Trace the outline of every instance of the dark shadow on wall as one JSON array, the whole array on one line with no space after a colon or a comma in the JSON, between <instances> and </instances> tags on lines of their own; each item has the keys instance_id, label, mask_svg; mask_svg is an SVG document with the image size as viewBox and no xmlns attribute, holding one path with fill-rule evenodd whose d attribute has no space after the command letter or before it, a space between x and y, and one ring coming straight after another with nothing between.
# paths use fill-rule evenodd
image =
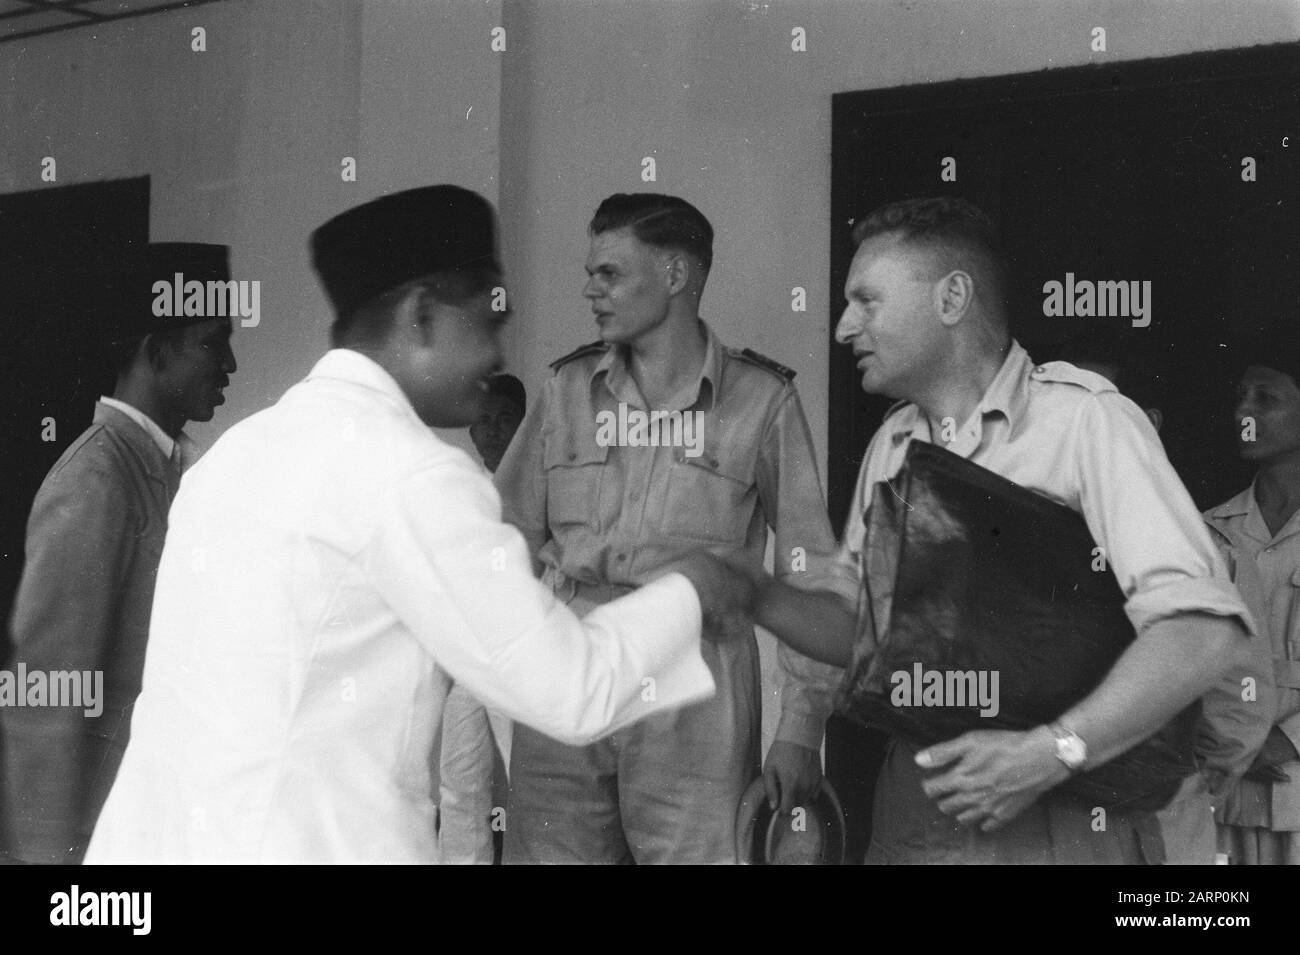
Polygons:
<instances>
[{"instance_id":1,"label":"dark shadow on wall","mask_svg":"<svg viewBox=\"0 0 1300 955\"><path fill-rule=\"evenodd\" d=\"M21 574L26 521L33 498L48 470L72 441L90 424L96 399L113 388L113 375L93 347L111 311L123 307L120 286L127 252L148 242L149 208L149 177L138 178L0 195L0 323L5 345L0 351L0 469L4 491L0 498L0 613L3 619L5 648L0 649L0 660L7 659L11 603Z\"/></svg>"}]
</instances>

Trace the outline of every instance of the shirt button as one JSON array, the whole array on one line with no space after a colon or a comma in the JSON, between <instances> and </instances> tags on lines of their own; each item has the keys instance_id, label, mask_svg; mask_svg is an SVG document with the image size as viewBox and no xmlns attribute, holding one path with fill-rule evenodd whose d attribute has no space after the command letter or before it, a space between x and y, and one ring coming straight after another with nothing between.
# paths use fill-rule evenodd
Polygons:
<instances>
[{"instance_id":1,"label":"shirt button","mask_svg":"<svg viewBox=\"0 0 1300 955\"><path fill-rule=\"evenodd\" d=\"M710 468L716 469L719 467L719 463L718 459L714 457L710 457L708 460L708 464Z\"/></svg>"},{"instance_id":2,"label":"shirt button","mask_svg":"<svg viewBox=\"0 0 1300 955\"><path fill-rule=\"evenodd\" d=\"M630 496L630 500L634 503L639 502L640 498L640 492L633 492Z\"/></svg>"},{"instance_id":3,"label":"shirt button","mask_svg":"<svg viewBox=\"0 0 1300 955\"><path fill-rule=\"evenodd\" d=\"M571 461L575 460L577 455L575 451L569 451L567 454L567 460Z\"/></svg>"},{"instance_id":4,"label":"shirt button","mask_svg":"<svg viewBox=\"0 0 1300 955\"><path fill-rule=\"evenodd\" d=\"M618 553L617 556L617 560L621 562L626 561L627 557L626 553Z\"/></svg>"}]
</instances>

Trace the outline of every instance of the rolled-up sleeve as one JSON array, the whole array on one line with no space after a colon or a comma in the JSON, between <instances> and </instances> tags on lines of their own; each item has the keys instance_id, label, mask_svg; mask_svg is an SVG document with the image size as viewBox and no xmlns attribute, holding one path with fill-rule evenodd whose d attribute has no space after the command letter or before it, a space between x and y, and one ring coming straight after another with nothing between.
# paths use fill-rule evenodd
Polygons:
<instances>
[{"instance_id":1,"label":"rolled-up sleeve","mask_svg":"<svg viewBox=\"0 0 1300 955\"><path fill-rule=\"evenodd\" d=\"M700 651L701 608L693 586L681 575L672 573L579 619L532 576L529 549L518 530L500 521L500 500L491 483L467 461L435 462L411 472L391 493L367 557L374 582L396 614L427 647L439 665L483 703L564 742L580 746L654 712L707 698L715 688Z\"/></svg>"},{"instance_id":2,"label":"rolled-up sleeve","mask_svg":"<svg viewBox=\"0 0 1300 955\"><path fill-rule=\"evenodd\" d=\"M1149 420L1134 403L1114 392L1101 392L1082 402L1075 424L1076 460L1081 512L1124 593L1126 613L1139 635L1154 622L1185 614L1202 613L1238 619L1249 634L1257 634L1254 621L1228 575L1226 565L1214 545L1191 498L1169 462Z\"/></svg>"}]
</instances>

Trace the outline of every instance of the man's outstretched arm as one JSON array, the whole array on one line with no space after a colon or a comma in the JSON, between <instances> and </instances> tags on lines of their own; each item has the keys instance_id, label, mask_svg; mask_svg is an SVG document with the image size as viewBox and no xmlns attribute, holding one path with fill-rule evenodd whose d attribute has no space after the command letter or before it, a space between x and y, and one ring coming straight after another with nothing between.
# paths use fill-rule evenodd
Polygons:
<instances>
[{"instance_id":1,"label":"man's outstretched arm","mask_svg":"<svg viewBox=\"0 0 1300 955\"><path fill-rule=\"evenodd\" d=\"M839 667L846 667L850 661L856 633L856 616L853 609L842 596L828 591L798 589L750 568L758 591L753 611L755 621L793 649L817 661Z\"/></svg>"}]
</instances>

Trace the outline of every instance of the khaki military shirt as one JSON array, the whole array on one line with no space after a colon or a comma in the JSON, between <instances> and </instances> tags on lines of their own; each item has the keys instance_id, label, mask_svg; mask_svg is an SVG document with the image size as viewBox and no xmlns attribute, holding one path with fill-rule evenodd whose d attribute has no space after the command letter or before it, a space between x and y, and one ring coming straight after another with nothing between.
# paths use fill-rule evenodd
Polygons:
<instances>
[{"instance_id":1,"label":"khaki military shirt","mask_svg":"<svg viewBox=\"0 0 1300 955\"><path fill-rule=\"evenodd\" d=\"M601 602L654 578L665 565L699 549L763 559L769 526L775 533L775 576L795 586L856 592L856 573L845 575L835 566L836 545L828 518L811 435L789 370L759 356L726 347L706 324L706 355L699 377L664 410L695 414L677 433L660 418L659 446L641 444L653 435L635 433L631 424L619 434L620 415L630 421L649 410L620 349L597 343L560 360L531 405L494 478L502 498L504 519L521 530L548 581L562 598ZM777 654L785 679L777 738L817 748L841 671L807 659L782 645Z\"/></svg>"},{"instance_id":2,"label":"khaki military shirt","mask_svg":"<svg viewBox=\"0 0 1300 955\"><path fill-rule=\"evenodd\" d=\"M1253 485L1226 502L1206 512L1205 517L1225 555L1234 579L1266 638L1276 691L1273 723L1300 749L1300 512L1295 513L1275 536L1268 529L1258 508ZM1276 783L1242 779L1228 799L1222 821L1235 825L1265 827L1281 831L1300 831L1300 761L1291 761L1282 768L1290 777L1290 782ZM1258 747L1243 753L1235 768L1239 773L1248 767ZM1261 690L1267 688L1268 673L1259 674Z\"/></svg>"},{"instance_id":3,"label":"khaki military shirt","mask_svg":"<svg viewBox=\"0 0 1300 955\"><path fill-rule=\"evenodd\" d=\"M898 475L911 439L930 441L1081 514L1124 592L1126 612L1139 636L1151 623L1185 613L1201 612L1238 618L1252 635L1255 626L1193 502L1172 467L1147 416L1103 377L1062 362L1035 365L1026 351L1014 340L1003 363L972 415L966 422L940 422L937 434L917 405L902 402L891 410L866 451L844 535L839 561L872 581L874 632L884 633L889 618L893 573L886 556L864 546L864 515L874 484ZM1113 863L1160 859L1159 832L1149 814L1111 814L1107 840L1094 839L1087 808L1069 801L1044 799L1029 809L1012 826L988 835L946 824L932 805L894 806L885 821L898 830L885 833L884 856L894 861ZM889 764L909 779L881 780L888 791L925 800L909 750Z\"/></svg>"}]
</instances>

